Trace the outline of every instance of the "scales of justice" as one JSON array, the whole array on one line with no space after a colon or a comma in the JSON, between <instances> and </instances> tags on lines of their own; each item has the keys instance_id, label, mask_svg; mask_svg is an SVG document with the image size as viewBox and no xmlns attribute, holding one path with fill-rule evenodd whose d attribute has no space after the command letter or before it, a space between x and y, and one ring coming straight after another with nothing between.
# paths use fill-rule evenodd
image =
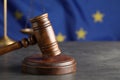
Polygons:
<instances>
[{"instance_id":1,"label":"scales of justice","mask_svg":"<svg viewBox=\"0 0 120 80\"><path fill-rule=\"evenodd\" d=\"M11 51L13 51L19 49L23 47L28 47L29 45L33 45L38 44L39 47L42 53L40 54L34 54L25 58L24 59L22 62L22 72L25 73L32 74L49 75L53 75L64 74L76 72L76 63L75 59L69 56L62 53L60 49L56 40L54 32L52 26L48 17L48 13L45 13L39 16L37 16L31 19L30 21L32 25L32 28L30 30L32 29L32 34L29 34L29 38L24 38L20 41L14 41L9 38L8 37L6 33L7 25L7 0L4 0L4 24L5 32L3 40L4 40L5 45L1 47L0 48L0 55L3 55ZM22 31L26 31L26 28L25 30ZM29 31L28 29L28 31L27 34Z\"/></svg>"}]
</instances>

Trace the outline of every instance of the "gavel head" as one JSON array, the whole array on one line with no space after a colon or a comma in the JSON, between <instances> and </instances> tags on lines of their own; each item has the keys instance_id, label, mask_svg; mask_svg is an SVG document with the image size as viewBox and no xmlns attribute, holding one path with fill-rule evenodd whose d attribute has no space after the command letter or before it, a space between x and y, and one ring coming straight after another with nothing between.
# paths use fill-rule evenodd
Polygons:
<instances>
[{"instance_id":1,"label":"gavel head","mask_svg":"<svg viewBox=\"0 0 120 80\"><path fill-rule=\"evenodd\" d=\"M59 55L61 52L58 46L58 44L56 40L54 32L51 24L48 18L48 14L46 13L40 16L38 16L32 19L31 20L33 30L33 34L35 37L39 47L42 53L42 56L45 57L49 57Z\"/></svg>"}]
</instances>

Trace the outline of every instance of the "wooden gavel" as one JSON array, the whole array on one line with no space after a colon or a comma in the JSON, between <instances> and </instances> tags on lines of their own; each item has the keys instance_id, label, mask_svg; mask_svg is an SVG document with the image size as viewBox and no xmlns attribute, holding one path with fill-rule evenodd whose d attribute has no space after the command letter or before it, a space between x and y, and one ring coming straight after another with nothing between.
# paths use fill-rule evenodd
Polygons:
<instances>
[{"instance_id":1,"label":"wooden gavel","mask_svg":"<svg viewBox=\"0 0 120 80\"><path fill-rule=\"evenodd\" d=\"M33 32L34 35L30 36L27 40L27 38L22 39L22 41L17 42L11 45L6 47L0 48L0 55L2 55L6 53L20 48L29 46L30 45L35 45L33 44L37 43L43 55L43 57L55 56L60 54L61 52L59 48L58 47L57 41L56 40L55 35L50 22L48 19L48 14L46 14L48 13L44 14L41 16L35 17L35 18L31 20L32 24Z\"/></svg>"},{"instance_id":2,"label":"wooden gavel","mask_svg":"<svg viewBox=\"0 0 120 80\"><path fill-rule=\"evenodd\" d=\"M42 53L42 55L40 54L35 54L31 56L24 59L22 63L22 71L26 73L37 74L64 74L74 72L76 71L76 62L73 58L66 55L62 55L61 52L61 51L58 46L58 44L56 40L54 32L50 22L48 18L48 14L46 13L40 16L38 16L32 19L31 20L33 32L33 35L32 35L28 38L29 39L25 38L20 41L5 47L1 48L0 49L0 55L6 54L8 52L13 51L17 49L19 49L23 47L25 47L25 48L29 46L29 45L33 45L37 43Z\"/></svg>"}]
</instances>

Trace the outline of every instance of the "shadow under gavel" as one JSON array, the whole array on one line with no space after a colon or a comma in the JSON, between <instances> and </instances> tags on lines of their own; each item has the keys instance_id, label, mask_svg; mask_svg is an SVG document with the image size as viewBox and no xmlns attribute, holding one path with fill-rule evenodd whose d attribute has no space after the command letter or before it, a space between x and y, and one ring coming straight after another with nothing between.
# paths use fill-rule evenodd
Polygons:
<instances>
[{"instance_id":1,"label":"shadow under gavel","mask_svg":"<svg viewBox=\"0 0 120 80\"><path fill-rule=\"evenodd\" d=\"M64 74L71 73L76 71L76 61L72 57L62 54L61 55L61 50L59 49L58 44L56 40L54 32L50 22L48 18L48 14L46 13L40 16L38 16L32 19L31 20L33 32L33 35L32 35L28 38L29 39L25 38L20 41L8 46L1 48L0 49L0 55L6 54L8 52L13 51L17 49L19 49L23 47L25 47L25 48L29 46L29 45L33 45L37 43L42 53L43 54L35 54L31 56L24 59L22 63L22 71L26 73L35 74L46 74L44 75L51 74L49 75L56 74Z\"/></svg>"}]
</instances>

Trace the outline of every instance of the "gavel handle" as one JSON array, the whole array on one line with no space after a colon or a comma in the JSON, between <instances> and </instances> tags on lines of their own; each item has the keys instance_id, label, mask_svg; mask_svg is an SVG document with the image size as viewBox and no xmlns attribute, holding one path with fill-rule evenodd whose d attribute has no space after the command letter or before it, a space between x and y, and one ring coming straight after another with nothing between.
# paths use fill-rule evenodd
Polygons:
<instances>
[{"instance_id":1,"label":"gavel handle","mask_svg":"<svg viewBox=\"0 0 120 80\"><path fill-rule=\"evenodd\" d=\"M9 52L22 48L22 44L20 42L16 42L12 44L4 47L0 48L0 56Z\"/></svg>"}]
</instances>

